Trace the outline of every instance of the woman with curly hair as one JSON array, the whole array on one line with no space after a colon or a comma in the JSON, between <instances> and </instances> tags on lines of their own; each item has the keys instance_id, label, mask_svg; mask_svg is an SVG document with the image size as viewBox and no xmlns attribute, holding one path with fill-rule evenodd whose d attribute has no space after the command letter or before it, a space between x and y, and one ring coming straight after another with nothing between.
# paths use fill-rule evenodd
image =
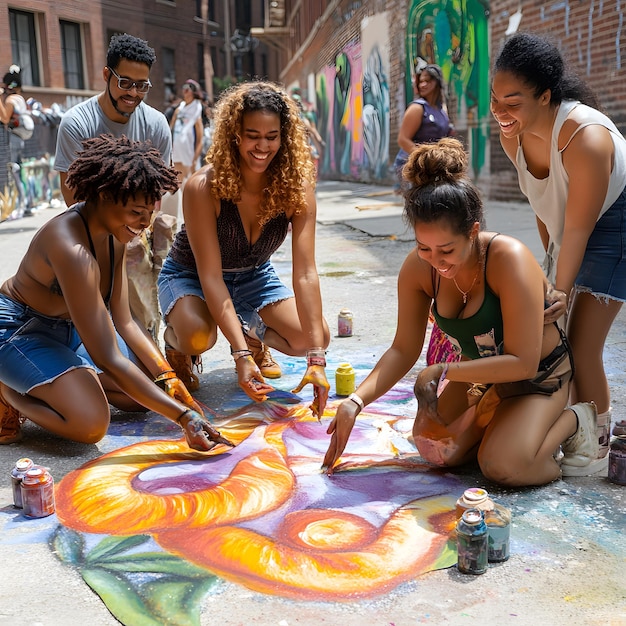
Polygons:
<instances>
[{"instance_id":1,"label":"woman with curly hair","mask_svg":"<svg viewBox=\"0 0 626 626\"><path fill-rule=\"evenodd\" d=\"M165 320L166 355L190 390L198 387L198 378L192 370L192 360L197 363L203 352L215 345L218 327L230 344L240 386L251 399L261 402L272 389L263 378L278 378L282 372L268 351L268 345L287 355L307 355L307 370L296 392L309 382L314 389L313 413L321 417L328 397L324 351L330 340L329 329L323 317L319 280L315 262L316 203L314 194L315 174L306 132L296 102L275 84L257 81L236 85L224 94L215 108L213 142L206 158L207 164L187 180L183 195L184 226L178 234L161 271L158 282L159 300ZM279 279L269 259L285 240L291 225L293 293Z\"/></svg>"},{"instance_id":2,"label":"woman with curly hair","mask_svg":"<svg viewBox=\"0 0 626 626\"><path fill-rule=\"evenodd\" d=\"M177 171L164 165L161 154L148 142L132 142L124 136L118 139L105 135L83 141L83 149L69 168L67 182L78 203L45 224L34 237L16 273L0 287L0 444L14 443L22 438L21 423L26 417L56 435L82 443L96 443L106 434L110 419L109 403L128 411L151 409L180 424L190 446L195 449L208 450L218 442L227 443L203 418L200 409L149 336L135 323L129 309L124 247L151 225L156 203L165 192L177 190Z\"/></svg>"},{"instance_id":3,"label":"woman with curly hair","mask_svg":"<svg viewBox=\"0 0 626 626\"><path fill-rule=\"evenodd\" d=\"M328 430L333 436L323 463L332 471L346 445L358 412L390 389L413 366L421 353L430 306L438 324L461 354L461 361L430 365L419 373L415 387L419 408L413 428L413 440L423 458L436 466L454 467L476 459L486 479L509 486L543 485L566 474L559 448L567 458L595 458L597 412L593 403L580 403L566 408L572 370L571 357L565 337L556 324L543 324L544 301L548 300L548 285L541 268L528 248L513 237L482 231L483 211L479 193L467 176L468 158L459 140L445 137L437 143L419 145L410 155L403 174L412 187L405 197L405 216L414 228L417 245L408 255L400 271L398 282L398 325L393 343L354 394L341 404Z\"/></svg>"}]
</instances>

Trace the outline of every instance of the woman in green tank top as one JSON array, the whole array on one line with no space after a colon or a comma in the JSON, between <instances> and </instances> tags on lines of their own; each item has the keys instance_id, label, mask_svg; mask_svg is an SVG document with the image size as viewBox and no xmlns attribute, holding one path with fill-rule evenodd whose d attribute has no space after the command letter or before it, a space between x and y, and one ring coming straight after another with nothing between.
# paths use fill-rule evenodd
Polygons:
<instances>
[{"instance_id":1,"label":"woman in green tank top","mask_svg":"<svg viewBox=\"0 0 626 626\"><path fill-rule=\"evenodd\" d=\"M429 365L419 373L415 387L419 407L412 436L421 456L433 465L452 467L477 459L485 478L509 486L541 485L561 477L563 453L579 476L597 455L597 412L593 403L582 403L566 408L573 363L565 339L556 324L544 324L544 303L548 298L548 284L540 267L528 248L512 237L482 231L483 211L478 191L467 176L468 159L460 141L446 137L437 143L418 146L402 172L412 188L405 201L405 214L415 231L417 246L405 259L398 278L398 323L394 341L355 393L340 405L327 433L333 436L323 464L331 473L345 448L356 417L363 407L383 395L413 367L422 352L430 309L461 357L459 362Z\"/></svg>"}]
</instances>

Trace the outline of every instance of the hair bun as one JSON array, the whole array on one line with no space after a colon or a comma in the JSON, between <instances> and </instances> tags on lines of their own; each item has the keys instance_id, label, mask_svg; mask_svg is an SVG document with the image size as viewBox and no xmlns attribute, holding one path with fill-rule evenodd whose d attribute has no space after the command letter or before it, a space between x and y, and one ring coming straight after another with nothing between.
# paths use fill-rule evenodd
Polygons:
<instances>
[{"instance_id":1,"label":"hair bun","mask_svg":"<svg viewBox=\"0 0 626 626\"><path fill-rule=\"evenodd\" d=\"M402 171L404 179L418 187L443 182L453 182L462 178L466 175L468 164L468 156L461 142L453 138L444 138L435 143L424 143L417 146L411 153Z\"/></svg>"}]
</instances>

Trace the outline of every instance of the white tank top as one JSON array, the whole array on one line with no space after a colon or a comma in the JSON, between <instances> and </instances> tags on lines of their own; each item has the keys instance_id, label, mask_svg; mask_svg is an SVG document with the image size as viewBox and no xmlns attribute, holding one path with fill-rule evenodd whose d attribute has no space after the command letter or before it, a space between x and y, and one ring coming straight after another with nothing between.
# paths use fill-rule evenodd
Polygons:
<instances>
[{"instance_id":1,"label":"white tank top","mask_svg":"<svg viewBox=\"0 0 626 626\"><path fill-rule=\"evenodd\" d=\"M599 216L602 216L617 199L626 186L626 141L612 121L598 110L576 101L563 101L559 107L553 127L551 139L549 176L543 179L537 179L528 170L522 147L518 146L515 165L518 173L520 189L528 199L533 211L545 225L550 238L548 253L551 262L555 265L558 258L564 227L565 209L568 195L569 179L564 167L561 154L576 133L586 126L598 124L607 128L610 132L614 147L614 162L607 191ZM577 117L583 119L562 150L558 150L558 137L563 124L574 108L577 108ZM551 268L546 266L549 278Z\"/></svg>"}]
</instances>

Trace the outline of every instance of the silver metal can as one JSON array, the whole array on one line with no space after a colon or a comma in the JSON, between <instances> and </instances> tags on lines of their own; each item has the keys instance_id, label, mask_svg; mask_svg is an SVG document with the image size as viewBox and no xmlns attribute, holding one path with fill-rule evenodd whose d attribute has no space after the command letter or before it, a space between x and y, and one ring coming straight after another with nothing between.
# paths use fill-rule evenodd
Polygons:
<instances>
[{"instance_id":1,"label":"silver metal can","mask_svg":"<svg viewBox=\"0 0 626 626\"><path fill-rule=\"evenodd\" d=\"M28 470L34 467L34 463L31 459L23 457L19 459L15 464L15 465L11 472L11 477L12 487L14 506L17 508L22 508L22 501L21 488L22 480Z\"/></svg>"}]
</instances>

